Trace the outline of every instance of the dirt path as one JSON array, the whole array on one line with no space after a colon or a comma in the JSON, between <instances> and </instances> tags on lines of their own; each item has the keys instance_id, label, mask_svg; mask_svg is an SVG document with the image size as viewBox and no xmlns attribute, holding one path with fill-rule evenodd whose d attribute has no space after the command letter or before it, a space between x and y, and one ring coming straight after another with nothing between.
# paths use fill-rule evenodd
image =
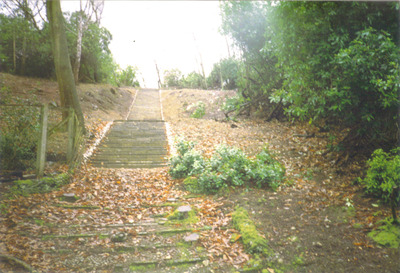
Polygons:
<instances>
[{"instance_id":1,"label":"dirt path","mask_svg":"<svg viewBox=\"0 0 400 273\"><path fill-rule=\"evenodd\" d=\"M236 205L244 206L258 226L257 227L268 239L270 247L274 250L276 256L269 259L278 268L285 272L400 272L400 249L391 249L376 244L367 235L384 218L390 216L390 208L377 200L365 195L361 185L356 183L357 177L361 175L362 164L355 162L342 166L335 166L335 153L327 151L327 146L336 144L341 138L340 132L320 133L316 131L313 138L296 137L314 129L306 124L245 119L235 123L214 120L220 114L213 104L206 103L207 118L201 119L193 119L185 107L200 98L203 102L216 101L223 95L215 91L205 92L198 98L196 91L182 90L178 91L164 91L162 100L164 104L171 108L164 118L170 123L172 136L184 135L187 140L197 142L196 148L205 155L211 155L216 145L223 143L243 149L248 155L255 155L266 145L286 167L287 183L276 192L266 190L241 188L221 194L220 199L230 211Z\"/></svg>"}]
</instances>

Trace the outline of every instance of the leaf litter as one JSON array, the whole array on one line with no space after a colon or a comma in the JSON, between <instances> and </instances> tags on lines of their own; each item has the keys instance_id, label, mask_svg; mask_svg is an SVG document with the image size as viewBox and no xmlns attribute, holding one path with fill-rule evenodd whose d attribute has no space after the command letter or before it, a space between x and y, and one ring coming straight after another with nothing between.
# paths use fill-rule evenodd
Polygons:
<instances>
[{"instance_id":1,"label":"leaf litter","mask_svg":"<svg viewBox=\"0 0 400 273\"><path fill-rule=\"evenodd\" d=\"M192 231L201 234L198 244L204 248L207 259L203 264L228 264L239 267L250 260L251 256L245 252L239 238L230 240L237 231L232 229L230 213L237 204L245 207L276 253L275 262L295 271L318 272L336 270L351 271L362 268L367 272L392 272L399 269L399 251L379 248L367 238L366 233L372 229L376 222L391 214L388 208L370 206L374 201L360 194L361 185L353 185L354 179L360 175L363 165L356 160L341 168L336 165L336 154L326 149L330 141L327 133L313 132L317 137L306 138L298 137L314 129L307 124L272 121L268 123L258 120L240 120L233 129L229 122L214 119L221 116L214 104L225 93L216 91L212 93L215 98L212 105L206 105L207 114L204 119L192 119L185 111L184 104L196 102L198 91L163 91L162 99L165 118L169 125L172 138L182 136L197 143L197 148L207 156L211 155L216 145L226 144L241 148L250 156L254 155L267 145L285 166L289 183L275 192L265 190L237 189L220 196L189 196L180 185L180 181L170 179L166 168L154 169L101 169L85 164L75 173L70 184L55 192L33 195L4 201L8 214L1 216L0 239L7 249L8 254L23 260L36 269L43 271L87 271L98 269L114 271L111 265L163 255L168 258L175 256L176 249L167 247L175 243L172 238L160 236L149 229L157 220L172 212L175 207L162 205L173 199L196 208L199 221L192 226ZM141 257L140 251L126 252L118 251L127 247L127 242L131 245L152 244L167 248L166 252L157 251L150 257ZM92 126L96 139L107 122L99 121ZM64 193L73 194L79 198L73 204L60 200ZM292 267L295 256L303 260L303 269ZM123 234L127 241L117 242L112 240L112 236ZM339 140L346 133L337 131L335 140ZM345 204L350 200L354 210ZM142 232L147 232L144 239L140 238ZM73 233L83 235L74 237ZM88 254L98 252L97 256ZM362 228L354 228L355 224Z\"/></svg>"}]
</instances>

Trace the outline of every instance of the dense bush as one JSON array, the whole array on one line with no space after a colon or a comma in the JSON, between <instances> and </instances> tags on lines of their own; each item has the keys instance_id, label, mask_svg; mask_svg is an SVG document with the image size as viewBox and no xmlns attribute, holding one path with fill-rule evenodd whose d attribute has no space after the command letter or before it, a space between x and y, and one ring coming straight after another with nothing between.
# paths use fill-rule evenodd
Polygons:
<instances>
[{"instance_id":1,"label":"dense bush","mask_svg":"<svg viewBox=\"0 0 400 273\"><path fill-rule=\"evenodd\" d=\"M119 86L127 86L138 87L139 85L139 83L137 79L137 74L138 70L137 68L132 66L128 66L127 68L116 73L116 84Z\"/></svg>"},{"instance_id":2,"label":"dense bush","mask_svg":"<svg viewBox=\"0 0 400 273\"><path fill-rule=\"evenodd\" d=\"M182 139L178 139L176 143L177 149L178 154L170 158L170 163L171 167L169 171L170 175L174 178L184 178L192 175L196 175L202 172L205 166L205 162L203 157L202 157L201 153L193 149L195 144L193 142L189 142Z\"/></svg>"},{"instance_id":3,"label":"dense bush","mask_svg":"<svg viewBox=\"0 0 400 273\"><path fill-rule=\"evenodd\" d=\"M206 88L204 79L202 75L194 71L185 76L182 76L181 80L180 78L180 83L179 85L184 88L197 89L204 89Z\"/></svg>"},{"instance_id":4,"label":"dense bush","mask_svg":"<svg viewBox=\"0 0 400 273\"><path fill-rule=\"evenodd\" d=\"M211 88L218 88L230 90L238 88L237 87L238 75L239 61L234 58L225 58L214 64L211 72L207 79L208 87Z\"/></svg>"},{"instance_id":5,"label":"dense bush","mask_svg":"<svg viewBox=\"0 0 400 273\"><path fill-rule=\"evenodd\" d=\"M0 109L1 113L0 118L0 125L1 129L0 134L0 170L24 170L34 166L39 132L39 111L37 107L21 106L15 106L11 107L5 106L1 106L1 104L14 104L23 105L28 103L22 99L12 98L11 92L4 88L0 90ZM29 103L35 103L36 99L34 97L30 99Z\"/></svg>"},{"instance_id":6,"label":"dense bush","mask_svg":"<svg viewBox=\"0 0 400 273\"><path fill-rule=\"evenodd\" d=\"M190 179L186 179L184 184L188 190L196 192L211 193L217 193L221 188L241 186L245 186L269 187L276 190L284 179L285 169L278 161L274 159L270 153L266 148L253 159L247 157L243 151L237 148L234 148L223 145L217 147L215 152L210 159L203 158L200 153L193 149L194 144L191 142L181 141L177 143L179 154L171 159L171 164L170 173L173 178L183 178L191 176Z\"/></svg>"},{"instance_id":7,"label":"dense bush","mask_svg":"<svg viewBox=\"0 0 400 273\"><path fill-rule=\"evenodd\" d=\"M283 109L287 116L293 119L307 120L319 126L336 123L351 128L348 135L343 142L348 150L356 151L358 147L373 149L377 147L394 147L398 142L396 120L399 104L399 49L395 42L399 40L398 23L399 4L392 2L288 1L279 1L275 3L244 1L227 1L221 4L222 28L223 33L230 36L241 53L242 63L239 67L238 81L239 94L251 103L252 110L277 116Z\"/></svg>"},{"instance_id":8,"label":"dense bush","mask_svg":"<svg viewBox=\"0 0 400 273\"><path fill-rule=\"evenodd\" d=\"M399 188L400 186L400 148L397 148L388 153L385 152L381 149L376 150L372 155L371 159L367 161L368 168L366 176L362 181L366 187L366 192L367 192L383 200L384 202L389 203L391 200L393 191L397 189L396 194L394 198L395 203L399 204L400 200Z\"/></svg>"}]
</instances>

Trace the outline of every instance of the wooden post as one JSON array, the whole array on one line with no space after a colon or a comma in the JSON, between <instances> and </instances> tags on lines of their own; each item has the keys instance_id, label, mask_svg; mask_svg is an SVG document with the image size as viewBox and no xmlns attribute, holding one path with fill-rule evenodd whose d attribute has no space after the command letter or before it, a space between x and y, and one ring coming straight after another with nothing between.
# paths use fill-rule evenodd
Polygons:
<instances>
[{"instance_id":1,"label":"wooden post","mask_svg":"<svg viewBox=\"0 0 400 273\"><path fill-rule=\"evenodd\" d=\"M74 144L75 134L74 130L75 128L74 124L75 120L75 114L73 108L70 108L69 110L68 121L68 138L67 157L67 162L69 163L72 161L74 153Z\"/></svg>"},{"instance_id":2,"label":"wooden post","mask_svg":"<svg viewBox=\"0 0 400 273\"><path fill-rule=\"evenodd\" d=\"M40 132L40 134L37 152L37 164L36 168L38 177L43 177L46 158L47 135L48 120L49 108L48 104L44 104L41 108Z\"/></svg>"},{"instance_id":3,"label":"wooden post","mask_svg":"<svg viewBox=\"0 0 400 273\"><path fill-rule=\"evenodd\" d=\"M157 73L158 77L158 88L161 89L162 85L162 84L159 72L158 66L156 62L157 61L154 61L155 63Z\"/></svg>"}]
</instances>

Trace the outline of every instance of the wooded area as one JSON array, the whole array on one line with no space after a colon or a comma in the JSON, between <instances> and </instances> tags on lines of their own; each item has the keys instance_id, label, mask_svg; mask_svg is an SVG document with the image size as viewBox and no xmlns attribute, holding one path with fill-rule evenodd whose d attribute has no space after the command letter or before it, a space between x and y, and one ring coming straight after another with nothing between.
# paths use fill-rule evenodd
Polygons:
<instances>
[{"instance_id":1,"label":"wooded area","mask_svg":"<svg viewBox=\"0 0 400 273\"><path fill-rule=\"evenodd\" d=\"M339 149L354 152L359 152L364 149L371 151L380 147L387 149L395 148L398 143L399 135L398 119L399 95L399 4L392 2L285 2L273 3L244 1L242 2L225 2L221 4L223 23L222 27L223 33L230 36L241 52L241 59L238 83L240 92L239 107L251 104L254 108L269 119L286 117L290 119L308 121L323 130L328 130L333 125L340 125L352 128Z\"/></svg>"}]
</instances>

